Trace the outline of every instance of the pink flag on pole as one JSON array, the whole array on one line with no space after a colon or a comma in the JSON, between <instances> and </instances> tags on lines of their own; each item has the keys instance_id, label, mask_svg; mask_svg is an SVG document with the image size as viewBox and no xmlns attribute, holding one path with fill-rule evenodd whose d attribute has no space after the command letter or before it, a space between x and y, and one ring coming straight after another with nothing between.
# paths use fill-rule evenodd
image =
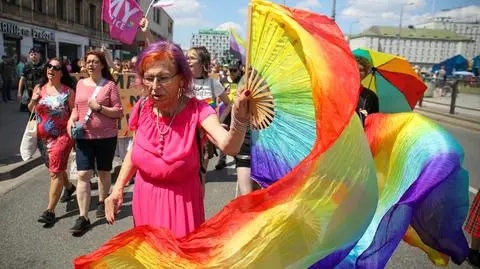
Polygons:
<instances>
[{"instance_id":1,"label":"pink flag on pole","mask_svg":"<svg viewBox=\"0 0 480 269\"><path fill-rule=\"evenodd\" d=\"M175 4L175 1L159 1L155 3L152 6L155 8L160 8L167 7L171 6Z\"/></svg>"},{"instance_id":2,"label":"pink flag on pole","mask_svg":"<svg viewBox=\"0 0 480 269\"><path fill-rule=\"evenodd\" d=\"M127 44L132 44L135 38L140 21L143 16L143 12L135 0L103 0L102 7L102 19L110 25L110 36L115 39L119 40Z\"/></svg>"}]
</instances>

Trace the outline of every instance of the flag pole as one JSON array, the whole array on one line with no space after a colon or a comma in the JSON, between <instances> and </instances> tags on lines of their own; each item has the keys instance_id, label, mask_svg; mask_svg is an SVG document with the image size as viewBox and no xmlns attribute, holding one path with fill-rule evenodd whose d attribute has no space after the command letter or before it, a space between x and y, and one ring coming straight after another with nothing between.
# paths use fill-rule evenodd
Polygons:
<instances>
[{"instance_id":1,"label":"flag pole","mask_svg":"<svg viewBox=\"0 0 480 269\"><path fill-rule=\"evenodd\" d=\"M150 2L148 9L147 7L147 11L146 11L144 16L146 17L144 18L147 18L149 11L153 5L153 4L155 1L156 0L152 0L151 3Z\"/></svg>"}]
</instances>

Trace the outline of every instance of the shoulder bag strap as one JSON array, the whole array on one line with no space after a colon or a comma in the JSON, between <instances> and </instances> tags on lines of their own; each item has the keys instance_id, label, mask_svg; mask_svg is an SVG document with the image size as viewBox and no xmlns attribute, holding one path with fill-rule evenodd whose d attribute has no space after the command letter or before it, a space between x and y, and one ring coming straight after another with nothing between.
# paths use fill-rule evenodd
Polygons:
<instances>
[{"instance_id":1,"label":"shoulder bag strap","mask_svg":"<svg viewBox=\"0 0 480 269\"><path fill-rule=\"evenodd\" d=\"M92 95L91 99L95 99L102 87L104 86L105 80L103 77L102 79L98 85L96 87ZM89 108L85 116L84 121L86 123L88 122L90 117L92 113L92 112L91 108Z\"/></svg>"},{"instance_id":2,"label":"shoulder bag strap","mask_svg":"<svg viewBox=\"0 0 480 269\"><path fill-rule=\"evenodd\" d=\"M209 78L210 82L210 86L212 98L214 103L216 103L216 97L214 87L214 83L212 78Z\"/></svg>"}]
</instances>

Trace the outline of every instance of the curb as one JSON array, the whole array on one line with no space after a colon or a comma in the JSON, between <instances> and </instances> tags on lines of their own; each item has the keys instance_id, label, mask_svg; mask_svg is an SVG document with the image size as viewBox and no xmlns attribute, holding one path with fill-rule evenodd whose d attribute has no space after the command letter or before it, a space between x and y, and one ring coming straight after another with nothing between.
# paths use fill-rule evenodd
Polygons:
<instances>
[{"instance_id":1,"label":"curb","mask_svg":"<svg viewBox=\"0 0 480 269\"><path fill-rule=\"evenodd\" d=\"M428 109L425 109L417 107L415 110L417 112L434 120L456 126L473 131L480 132L480 122L473 119L466 118L457 116Z\"/></svg>"},{"instance_id":2,"label":"curb","mask_svg":"<svg viewBox=\"0 0 480 269\"><path fill-rule=\"evenodd\" d=\"M422 111L443 116L451 118L455 118L455 119L469 122L480 125L480 117L478 120L468 117L463 117L459 116L456 114L452 114L445 112L440 112L436 110L422 107L416 107L415 110Z\"/></svg>"},{"instance_id":3,"label":"curb","mask_svg":"<svg viewBox=\"0 0 480 269\"><path fill-rule=\"evenodd\" d=\"M21 162L21 164L16 163L8 165L7 166L6 171L1 171L5 169L6 168L0 167L0 182L6 180L12 179L17 177L25 173L42 164L43 164L43 160L42 160L41 156L34 156L33 158L27 161ZM12 168L8 170L8 166L12 166Z\"/></svg>"}]
</instances>

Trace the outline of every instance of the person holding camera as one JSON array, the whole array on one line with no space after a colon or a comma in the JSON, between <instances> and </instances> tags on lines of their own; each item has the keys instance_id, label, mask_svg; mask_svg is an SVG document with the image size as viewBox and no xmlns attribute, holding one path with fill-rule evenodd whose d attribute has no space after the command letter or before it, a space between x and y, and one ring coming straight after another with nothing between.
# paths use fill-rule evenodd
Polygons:
<instances>
[{"instance_id":1,"label":"person holding camera","mask_svg":"<svg viewBox=\"0 0 480 269\"><path fill-rule=\"evenodd\" d=\"M66 171L68 164L68 158L73 146L73 142L66 132L67 122L73 109L75 94L73 90L74 84L64 64L58 58L52 58L45 66L45 70L39 84L35 87L28 109L36 113L37 123L38 147L44 160L45 165L49 168L50 176L49 205L37 221L48 225L52 225L56 222L55 213L55 208L59 200L63 202L69 201L73 192L75 191L75 187L69 180ZM65 187L64 195L60 198L63 187Z\"/></svg>"},{"instance_id":2,"label":"person holding camera","mask_svg":"<svg viewBox=\"0 0 480 269\"><path fill-rule=\"evenodd\" d=\"M105 216L104 200L109 193L111 182L111 177L110 173L117 143L117 120L123 117L123 111L118 90L115 84L104 54L100 51L90 51L85 55L85 60L88 77L79 81L76 88L75 107L68 123L68 131L76 143L76 163L78 172L77 193L77 199L80 215L75 224L70 230L73 233L82 233L91 226L88 214L91 192L90 180L95 169L99 177L99 200L96 215L99 219Z\"/></svg>"}]
</instances>

